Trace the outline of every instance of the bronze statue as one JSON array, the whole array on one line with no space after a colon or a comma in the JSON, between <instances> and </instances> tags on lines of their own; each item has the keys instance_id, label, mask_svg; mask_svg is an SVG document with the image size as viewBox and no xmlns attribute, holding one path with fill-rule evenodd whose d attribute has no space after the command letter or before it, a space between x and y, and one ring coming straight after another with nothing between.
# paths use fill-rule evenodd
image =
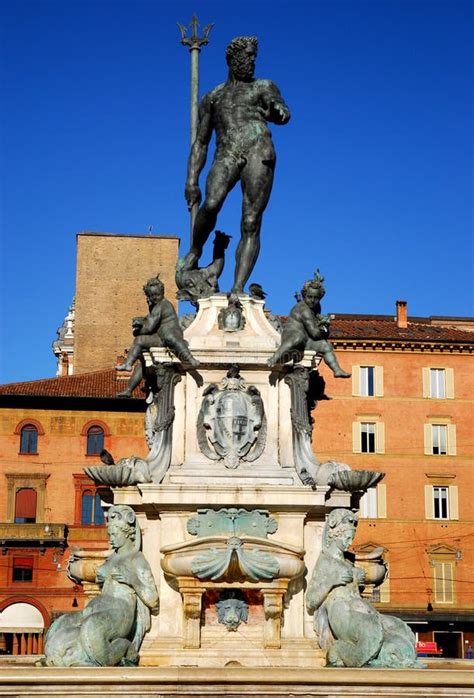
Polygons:
<instances>
[{"instance_id":1,"label":"bronze statue","mask_svg":"<svg viewBox=\"0 0 474 698\"><path fill-rule=\"evenodd\" d=\"M283 326L281 342L279 348L268 361L268 365L272 367L280 363L284 363L293 359L295 355L306 350L311 350L321 355L324 361L331 369L335 377L342 378L349 378L351 374L344 371L340 366L334 353L333 347L328 339L330 320L329 316L320 314L320 301L325 294L323 283L324 279L320 274L318 270L313 279L307 281L304 285L297 303L292 309L286 322Z\"/></svg>"},{"instance_id":2,"label":"bronze statue","mask_svg":"<svg viewBox=\"0 0 474 698\"><path fill-rule=\"evenodd\" d=\"M365 666L397 668L424 667L416 658L415 636L406 623L395 617L379 613L370 603L361 597L359 587L363 584L365 573L361 568L357 568L346 553L354 539L357 523L356 517L349 509L334 509L329 514L323 531L322 550L317 561L307 590L306 603L308 612L314 615L314 628L317 634L320 647L327 651L327 666L348 667L361 667Z\"/></svg>"},{"instance_id":3,"label":"bronze statue","mask_svg":"<svg viewBox=\"0 0 474 698\"><path fill-rule=\"evenodd\" d=\"M143 289L146 296L149 312L147 316L134 318L132 323L135 339L128 353L125 363L118 365L115 370L131 370L134 364L141 356L143 350L153 347L166 347L175 354L180 361L193 367L198 367L199 361L192 356L185 339L175 310L170 301L164 297L164 286L158 275L147 281ZM131 397L134 388L138 386L143 376L143 368L140 362L135 369L129 381L127 389L119 394L120 397Z\"/></svg>"},{"instance_id":4,"label":"bronze statue","mask_svg":"<svg viewBox=\"0 0 474 698\"><path fill-rule=\"evenodd\" d=\"M205 199L197 214L193 229L191 249L182 261L181 270L192 270L196 268L203 251L203 247L216 224L218 214L228 194L240 179L243 197L241 228L241 238L237 248L234 282L231 293L233 297L243 293L244 287L255 265L259 253L262 216L268 202L272 187L275 164L275 154L271 133L266 123L285 124L290 120L290 113L276 85L270 80L254 79L255 62L257 51L257 37L237 37L232 40L226 51L226 59L230 70L227 81L206 94L200 103L197 135L192 147L189 159L185 194L189 209L201 201L201 193L198 182L200 174L206 162L208 147L213 131L216 131L216 149L213 162L207 178Z\"/></svg>"},{"instance_id":5,"label":"bronze statue","mask_svg":"<svg viewBox=\"0 0 474 698\"><path fill-rule=\"evenodd\" d=\"M48 631L45 643L45 664L49 666L129 666L138 664L138 652L145 633L150 627L150 612L157 610L158 594L151 569L140 549L141 535L135 514L131 508L125 505L111 506L108 515L108 534L113 551L96 571L96 580L102 587L100 595L92 599L83 611L64 614L54 622Z\"/></svg>"}]
</instances>

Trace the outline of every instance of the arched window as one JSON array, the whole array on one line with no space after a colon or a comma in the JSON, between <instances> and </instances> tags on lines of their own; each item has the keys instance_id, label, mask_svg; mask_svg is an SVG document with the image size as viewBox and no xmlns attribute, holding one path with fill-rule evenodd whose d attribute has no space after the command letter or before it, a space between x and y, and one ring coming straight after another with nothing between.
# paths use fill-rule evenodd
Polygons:
<instances>
[{"instance_id":1,"label":"arched window","mask_svg":"<svg viewBox=\"0 0 474 698\"><path fill-rule=\"evenodd\" d=\"M99 455L104 448L104 430L99 426L91 426L87 432L87 438L86 455Z\"/></svg>"},{"instance_id":2,"label":"arched window","mask_svg":"<svg viewBox=\"0 0 474 698\"><path fill-rule=\"evenodd\" d=\"M21 428L20 435L20 453L25 454L36 454L38 451L38 430L36 426L32 424L26 424Z\"/></svg>"},{"instance_id":3,"label":"arched window","mask_svg":"<svg viewBox=\"0 0 474 698\"><path fill-rule=\"evenodd\" d=\"M102 525L106 522L101 504L100 491L84 490L82 494L81 521L82 525Z\"/></svg>"},{"instance_id":4,"label":"arched window","mask_svg":"<svg viewBox=\"0 0 474 698\"><path fill-rule=\"evenodd\" d=\"M17 490L15 498L15 514L14 523L36 523L37 495L36 490L32 488L22 488Z\"/></svg>"}]
</instances>

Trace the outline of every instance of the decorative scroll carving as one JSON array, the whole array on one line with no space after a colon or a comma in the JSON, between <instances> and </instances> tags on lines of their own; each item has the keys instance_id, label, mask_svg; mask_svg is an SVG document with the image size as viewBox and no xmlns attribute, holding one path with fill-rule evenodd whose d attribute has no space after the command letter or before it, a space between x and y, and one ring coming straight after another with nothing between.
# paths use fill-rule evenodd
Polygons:
<instances>
[{"instance_id":1,"label":"decorative scroll carving","mask_svg":"<svg viewBox=\"0 0 474 698\"><path fill-rule=\"evenodd\" d=\"M174 390L176 385L181 379L181 373L176 363L156 363L147 374L148 404L145 416L145 437L150 450L145 458L134 456L120 459L116 464L85 467L84 470L96 483L114 486L125 486L148 482L161 483L169 467L171 461L172 441L172 427L175 415L174 398Z\"/></svg>"}]
</instances>

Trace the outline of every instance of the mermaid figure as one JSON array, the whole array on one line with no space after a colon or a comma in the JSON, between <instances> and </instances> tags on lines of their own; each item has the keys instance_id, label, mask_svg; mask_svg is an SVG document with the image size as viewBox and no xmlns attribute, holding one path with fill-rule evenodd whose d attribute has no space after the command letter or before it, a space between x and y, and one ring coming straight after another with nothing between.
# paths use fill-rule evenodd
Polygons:
<instances>
[{"instance_id":1,"label":"mermaid figure","mask_svg":"<svg viewBox=\"0 0 474 698\"><path fill-rule=\"evenodd\" d=\"M47 632L45 643L45 665L50 666L132 666L138 664L138 654L144 635L150 629L151 613L157 609L158 594L151 569L141 550L141 535L134 511L126 505L116 505L109 508L107 528L112 550L104 564L97 568L96 581L102 587L100 595L92 599L83 611L64 614L55 621Z\"/></svg>"},{"instance_id":2,"label":"mermaid figure","mask_svg":"<svg viewBox=\"0 0 474 698\"><path fill-rule=\"evenodd\" d=\"M364 581L364 571L357 568L345 554L354 539L357 522L355 515L348 509L335 509L328 515L323 534L322 551L316 563L308 589L306 601L308 612L314 615L314 626L321 648L327 651L327 665L337 667L385 667L392 668L425 667L416 659L415 637L409 627L401 620L395 617L381 614L360 595L359 587Z\"/></svg>"}]
</instances>

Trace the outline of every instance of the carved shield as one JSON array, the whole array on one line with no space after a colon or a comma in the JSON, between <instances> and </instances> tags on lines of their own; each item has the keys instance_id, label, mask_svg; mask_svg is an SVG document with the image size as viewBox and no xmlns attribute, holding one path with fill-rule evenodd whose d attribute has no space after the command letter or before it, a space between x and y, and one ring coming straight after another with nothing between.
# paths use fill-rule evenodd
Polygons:
<instances>
[{"instance_id":1,"label":"carved shield","mask_svg":"<svg viewBox=\"0 0 474 698\"><path fill-rule=\"evenodd\" d=\"M204 392L203 400L198 418L197 431L199 445L203 453L208 457L214 460L223 460L226 467L231 468L238 468L240 461L252 461L259 457L263 450L265 443L265 419L263 405L259 391L253 386L246 387L241 377L235 380L224 380L220 387L212 383Z\"/></svg>"}]
</instances>

